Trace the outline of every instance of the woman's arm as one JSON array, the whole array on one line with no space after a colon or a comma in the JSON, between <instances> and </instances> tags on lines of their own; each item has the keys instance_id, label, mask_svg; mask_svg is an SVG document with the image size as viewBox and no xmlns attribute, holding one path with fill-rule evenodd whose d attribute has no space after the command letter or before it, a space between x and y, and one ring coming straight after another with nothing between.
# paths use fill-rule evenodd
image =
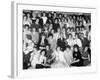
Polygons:
<instances>
[{"instance_id":1,"label":"woman's arm","mask_svg":"<svg viewBox=\"0 0 100 80\"><path fill-rule=\"evenodd\" d=\"M79 59L78 59L74 61L73 60L71 64L74 63L76 63L80 61Z\"/></svg>"}]
</instances>

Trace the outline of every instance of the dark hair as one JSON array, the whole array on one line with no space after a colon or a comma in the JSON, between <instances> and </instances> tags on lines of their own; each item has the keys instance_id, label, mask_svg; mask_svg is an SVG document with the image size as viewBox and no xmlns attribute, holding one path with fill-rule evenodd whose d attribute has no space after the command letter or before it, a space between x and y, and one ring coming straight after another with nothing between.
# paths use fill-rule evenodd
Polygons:
<instances>
[{"instance_id":1,"label":"dark hair","mask_svg":"<svg viewBox=\"0 0 100 80\"><path fill-rule=\"evenodd\" d=\"M58 47L60 47L60 51L61 49L61 47L59 46L56 46L56 51Z\"/></svg>"},{"instance_id":2,"label":"dark hair","mask_svg":"<svg viewBox=\"0 0 100 80\"><path fill-rule=\"evenodd\" d=\"M47 37L50 37L50 35L53 39L53 34L51 33L47 35L49 36Z\"/></svg>"},{"instance_id":3,"label":"dark hair","mask_svg":"<svg viewBox=\"0 0 100 80\"><path fill-rule=\"evenodd\" d=\"M27 26L29 30L29 26L30 25L26 24L23 26L25 29Z\"/></svg>"},{"instance_id":4,"label":"dark hair","mask_svg":"<svg viewBox=\"0 0 100 80\"><path fill-rule=\"evenodd\" d=\"M89 32L91 29L91 25L89 25Z\"/></svg>"},{"instance_id":5,"label":"dark hair","mask_svg":"<svg viewBox=\"0 0 100 80\"><path fill-rule=\"evenodd\" d=\"M42 49L40 53L40 54L44 51L45 52L44 56L46 53L46 49Z\"/></svg>"},{"instance_id":6,"label":"dark hair","mask_svg":"<svg viewBox=\"0 0 100 80\"><path fill-rule=\"evenodd\" d=\"M70 34L69 32L68 37L71 35L72 36L71 32Z\"/></svg>"},{"instance_id":7,"label":"dark hair","mask_svg":"<svg viewBox=\"0 0 100 80\"><path fill-rule=\"evenodd\" d=\"M65 47L70 49L71 47L68 45Z\"/></svg>"},{"instance_id":8,"label":"dark hair","mask_svg":"<svg viewBox=\"0 0 100 80\"><path fill-rule=\"evenodd\" d=\"M73 49L77 48L79 52L79 47L76 43L73 47L75 48Z\"/></svg>"},{"instance_id":9,"label":"dark hair","mask_svg":"<svg viewBox=\"0 0 100 80\"><path fill-rule=\"evenodd\" d=\"M25 16L27 20L27 16L25 15L24 14L23 19Z\"/></svg>"}]
</instances>

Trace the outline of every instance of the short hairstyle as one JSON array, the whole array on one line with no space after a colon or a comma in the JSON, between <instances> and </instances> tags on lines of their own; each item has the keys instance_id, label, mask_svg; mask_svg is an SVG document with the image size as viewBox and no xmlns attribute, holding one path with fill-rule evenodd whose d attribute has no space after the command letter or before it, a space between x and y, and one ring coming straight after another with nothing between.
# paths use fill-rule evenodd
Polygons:
<instances>
[{"instance_id":1,"label":"short hairstyle","mask_svg":"<svg viewBox=\"0 0 100 80\"><path fill-rule=\"evenodd\" d=\"M53 37L53 34L51 33L47 36L50 37L50 36Z\"/></svg>"},{"instance_id":2,"label":"short hairstyle","mask_svg":"<svg viewBox=\"0 0 100 80\"><path fill-rule=\"evenodd\" d=\"M29 26L30 25L26 24L23 26L25 29L27 26L29 30Z\"/></svg>"},{"instance_id":3,"label":"short hairstyle","mask_svg":"<svg viewBox=\"0 0 100 80\"><path fill-rule=\"evenodd\" d=\"M68 37L71 35L72 36L71 32L70 34L69 32Z\"/></svg>"},{"instance_id":4,"label":"short hairstyle","mask_svg":"<svg viewBox=\"0 0 100 80\"><path fill-rule=\"evenodd\" d=\"M77 48L79 51L79 47L76 43L73 47L73 48Z\"/></svg>"},{"instance_id":5,"label":"short hairstyle","mask_svg":"<svg viewBox=\"0 0 100 80\"><path fill-rule=\"evenodd\" d=\"M46 54L46 49L42 49L40 52L40 55L44 50L45 54L44 55Z\"/></svg>"}]
</instances>

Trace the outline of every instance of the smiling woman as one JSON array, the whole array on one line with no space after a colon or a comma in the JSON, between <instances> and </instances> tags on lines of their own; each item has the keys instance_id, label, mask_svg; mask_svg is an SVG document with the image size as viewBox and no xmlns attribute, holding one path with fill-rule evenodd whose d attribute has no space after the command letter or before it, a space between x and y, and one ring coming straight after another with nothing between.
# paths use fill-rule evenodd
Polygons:
<instances>
[{"instance_id":1,"label":"smiling woman","mask_svg":"<svg viewBox=\"0 0 100 80\"><path fill-rule=\"evenodd\" d=\"M88 71L89 70L93 70L91 69L95 67L94 66L91 59L91 56L95 54L91 54L91 30L91 25L93 28L95 24L94 23L90 23L95 19L95 9L77 8L66 7L56 6L35 5L27 4L15 3L15 11L17 14L18 15L14 14L16 17L15 23L18 24L14 26L16 26L17 30L14 35L17 35L17 39L18 41L16 42L17 54L15 54L16 57L14 63L17 65L14 70L16 71L15 75L27 75L27 73L31 73L31 70L37 70L35 69L43 70L51 68L49 69L51 70L57 68L66 69L71 70L68 72L71 72L72 67L73 68L77 69L74 71L79 72L81 71L77 68L80 68L84 73L87 69L84 69L80 67L88 68ZM33 73L35 72L33 71L32 71ZM24 73L25 71L26 73L26 74ZM60 8L61 10L58 9ZM17 32L18 30L18 34Z\"/></svg>"}]
</instances>

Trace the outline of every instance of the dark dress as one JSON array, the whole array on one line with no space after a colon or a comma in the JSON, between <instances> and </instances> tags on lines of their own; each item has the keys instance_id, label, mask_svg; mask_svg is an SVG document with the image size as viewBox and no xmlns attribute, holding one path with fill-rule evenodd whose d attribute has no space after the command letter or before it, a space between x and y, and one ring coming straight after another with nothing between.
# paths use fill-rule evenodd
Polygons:
<instances>
[{"instance_id":1,"label":"dark dress","mask_svg":"<svg viewBox=\"0 0 100 80\"><path fill-rule=\"evenodd\" d=\"M52 59L52 55L53 51L51 50L46 50L46 56L45 54L46 58L47 63L46 61L47 64L51 64L52 62L53 61L48 62L48 60Z\"/></svg>"},{"instance_id":2,"label":"dark dress","mask_svg":"<svg viewBox=\"0 0 100 80\"><path fill-rule=\"evenodd\" d=\"M88 46L89 46L89 42L87 38L82 38L84 39L80 38L80 39L82 43L82 45L83 51L85 47Z\"/></svg>"},{"instance_id":3,"label":"dark dress","mask_svg":"<svg viewBox=\"0 0 100 80\"><path fill-rule=\"evenodd\" d=\"M54 32L57 32L58 28L60 28L60 25L57 23L56 25L54 22L53 26Z\"/></svg>"},{"instance_id":4,"label":"dark dress","mask_svg":"<svg viewBox=\"0 0 100 80\"><path fill-rule=\"evenodd\" d=\"M83 52L82 57L84 57L83 60L83 65L86 66L90 64L91 62L91 56L90 49L89 49L85 52ZM88 54L90 57L90 61L88 58ZM85 58L85 59L84 60L84 58Z\"/></svg>"},{"instance_id":5,"label":"dark dress","mask_svg":"<svg viewBox=\"0 0 100 80\"><path fill-rule=\"evenodd\" d=\"M81 55L82 54L78 51L79 52L73 52L73 58L75 58L75 60L79 60L79 62L73 63L72 62L71 66L83 66L83 61Z\"/></svg>"},{"instance_id":6,"label":"dark dress","mask_svg":"<svg viewBox=\"0 0 100 80\"><path fill-rule=\"evenodd\" d=\"M41 25L40 24L32 23L31 28L36 28L36 30L37 32L40 27L41 29Z\"/></svg>"},{"instance_id":7,"label":"dark dress","mask_svg":"<svg viewBox=\"0 0 100 80\"><path fill-rule=\"evenodd\" d=\"M44 39L44 43L41 44L42 39L41 36L37 44L37 48L39 49L39 47L46 47L47 44L48 46L48 40L46 39Z\"/></svg>"},{"instance_id":8,"label":"dark dress","mask_svg":"<svg viewBox=\"0 0 100 80\"><path fill-rule=\"evenodd\" d=\"M57 46L61 46L60 47L63 52L66 48L66 44L64 38L61 39L60 37L57 41Z\"/></svg>"},{"instance_id":9,"label":"dark dress","mask_svg":"<svg viewBox=\"0 0 100 80\"><path fill-rule=\"evenodd\" d=\"M34 51L31 51L27 54L26 55L23 51L23 69L28 69L31 65L30 59L31 55L31 53Z\"/></svg>"},{"instance_id":10,"label":"dark dress","mask_svg":"<svg viewBox=\"0 0 100 80\"><path fill-rule=\"evenodd\" d=\"M39 18L39 23L42 29L43 29L43 19L41 18Z\"/></svg>"}]
</instances>

